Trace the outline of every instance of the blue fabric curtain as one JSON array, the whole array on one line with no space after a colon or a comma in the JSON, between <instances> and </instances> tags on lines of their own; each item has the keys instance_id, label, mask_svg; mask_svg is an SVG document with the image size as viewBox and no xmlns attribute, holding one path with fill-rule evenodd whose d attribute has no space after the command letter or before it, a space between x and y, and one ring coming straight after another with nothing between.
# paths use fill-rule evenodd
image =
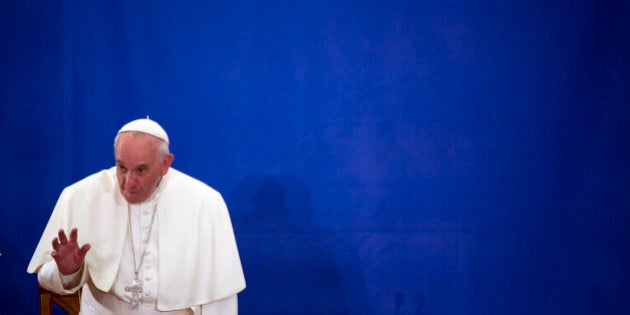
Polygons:
<instances>
[{"instance_id":1,"label":"blue fabric curtain","mask_svg":"<svg viewBox=\"0 0 630 315\"><path fill-rule=\"evenodd\" d=\"M2 162L0 244L1 314L37 313L36 277L24 271L61 189L77 180L113 164L112 142L117 129L129 120L148 116L162 124L170 136L175 159L173 166L208 183L223 194L230 209L248 286L239 298L241 314L626 314L630 311L629 146L629 7L623 1L340 1L43 1L0 1L1 67L0 145Z\"/></svg>"}]
</instances>

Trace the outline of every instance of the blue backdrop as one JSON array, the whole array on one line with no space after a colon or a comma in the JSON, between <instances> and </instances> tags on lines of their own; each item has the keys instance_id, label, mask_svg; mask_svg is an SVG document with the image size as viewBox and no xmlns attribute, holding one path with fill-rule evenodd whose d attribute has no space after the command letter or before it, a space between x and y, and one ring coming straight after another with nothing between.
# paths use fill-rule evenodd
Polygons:
<instances>
[{"instance_id":1,"label":"blue backdrop","mask_svg":"<svg viewBox=\"0 0 630 315\"><path fill-rule=\"evenodd\" d=\"M26 274L26 266L62 188L81 178L113 165L112 143L116 130L129 120L149 116L168 130L176 158L173 166L208 183L223 194L230 209L248 286L239 298L241 314L630 314L629 104L630 8L624 1L388 1L357 2L321 1L103 1L0 1L0 105L1 182L0 187L0 314L35 314L37 310L36 276Z\"/></svg>"}]
</instances>

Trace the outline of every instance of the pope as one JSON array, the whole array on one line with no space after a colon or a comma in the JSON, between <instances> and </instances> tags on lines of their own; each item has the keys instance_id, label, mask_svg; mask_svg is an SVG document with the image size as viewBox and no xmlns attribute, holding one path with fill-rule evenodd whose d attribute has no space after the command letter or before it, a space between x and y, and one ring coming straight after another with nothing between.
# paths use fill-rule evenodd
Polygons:
<instances>
[{"instance_id":1,"label":"pope","mask_svg":"<svg viewBox=\"0 0 630 315\"><path fill-rule=\"evenodd\" d=\"M169 137L157 122L147 118L130 121L118 131L114 141L115 166L89 176L65 188L59 197L27 269L28 273L37 273L39 283L47 289L60 294L70 294L81 290L81 314L132 314L173 315L196 314L238 314L237 294L245 288L245 280L227 207L220 193L202 182L172 168L174 156L169 150Z\"/></svg>"}]
</instances>

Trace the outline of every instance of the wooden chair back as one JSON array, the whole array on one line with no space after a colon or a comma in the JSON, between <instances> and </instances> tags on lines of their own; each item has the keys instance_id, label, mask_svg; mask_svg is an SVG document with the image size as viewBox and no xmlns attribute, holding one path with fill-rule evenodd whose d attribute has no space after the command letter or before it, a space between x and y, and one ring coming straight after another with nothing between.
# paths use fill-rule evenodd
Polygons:
<instances>
[{"instance_id":1,"label":"wooden chair back","mask_svg":"<svg viewBox=\"0 0 630 315\"><path fill-rule=\"evenodd\" d=\"M80 307L80 298L78 292L73 294L67 295L61 295L50 291L46 289L40 285L38 286L39 298L39 305L40 315L52 315L53 304L56 304L58 306L70 315L78 315Z\"/></svg>"}]
</instances>

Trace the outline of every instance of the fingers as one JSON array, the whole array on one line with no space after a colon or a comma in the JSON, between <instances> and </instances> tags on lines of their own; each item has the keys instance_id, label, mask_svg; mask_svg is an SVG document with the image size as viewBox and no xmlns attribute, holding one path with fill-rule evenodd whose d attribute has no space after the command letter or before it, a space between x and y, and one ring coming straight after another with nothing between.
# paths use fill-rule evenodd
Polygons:
<instances>
[{"instance_id":1,"label":"fingers","mask_svg":"<svg viewBox=\"0 0 630 315\"><path fill-rule=\"evenodd\" d=\"M60 244L65 244L69 241L68 240L65 233L63 229L60 229L58 233L58 239Z\"/></svg>"},{"instance_id":2,"label":"fingers","mask_svg":"<svg viewBox=\"0 0 630 315\"><path fill-rule=\"evenodd\" d=\"M70 231L69 240L64 230L60 229L58 232L58 236L52 240L52 247L54 251L58 251L60 247L64 247L69 244L78 244L78 230L79 229L75 228ZM85 249L85 245L79 250L83 250L83 255L89 250L90 246L86 243L87 247Z\"/></svg>"},{"instance_id":3,"label":"fingers","mask_svg":"<svg viewBox=\"0 0 630 315\"><path fill-rule=\"evenodd\" d=\"M71 230L70 234L70 238L68 239L63 229L58 230L58 237L53 240L58 240L59 245L60 244L65 244L69 241L72 242L76 242L78 238L78 230L79 229L75 228Z\"/></svg>"},{"instance_id":4,"label":"fingers","mask_svg":"<svg viewBox=\"0 0 630 315\"><path fill-rule=\"evenodd\" d=\"M68 252L68 249L73 250L82 260L91 248L90 244L86 244L80 247L77 240L79 236L79 231L75 228L70 231L70 239L66 236L66 232L62 229L60 229L56 236L52 241L52 246L53 250L50 254L54 257L58 256L60 249L64 252ZM64 256L66 254L60 253Z\"/></svg>"},{"instance_id":5,"label":"fingers","mask_svg":"<svg viewBox=\"0 0 630 315\"><path fill-rule=\"evenodd\" d=\"M57 251L60 245L58 237L55 237L52 241L52 248L56 251Z\"/></svg>"},{"instance_id":6,"label":"fingers","mask_svg":"<svg viewBox=\"0 0 630 315\"><path fill-rule=\"evenodd\" d=\"M70 235L70 241L72 242L76 242L78 237L78 232L77 228L75 228L71 230Z\"/></svg>"},{"instance_id":7,"label":"fingers","mask_svg":"<svg viewBox=\"0 0 630 315\"><path fill-rule=\"evenodd\" d=\"M91 246L90 244L85 244L79 249L78 254L81 259L84 259L88 251L90 250Z\"/></svg>"}]
</instances>

